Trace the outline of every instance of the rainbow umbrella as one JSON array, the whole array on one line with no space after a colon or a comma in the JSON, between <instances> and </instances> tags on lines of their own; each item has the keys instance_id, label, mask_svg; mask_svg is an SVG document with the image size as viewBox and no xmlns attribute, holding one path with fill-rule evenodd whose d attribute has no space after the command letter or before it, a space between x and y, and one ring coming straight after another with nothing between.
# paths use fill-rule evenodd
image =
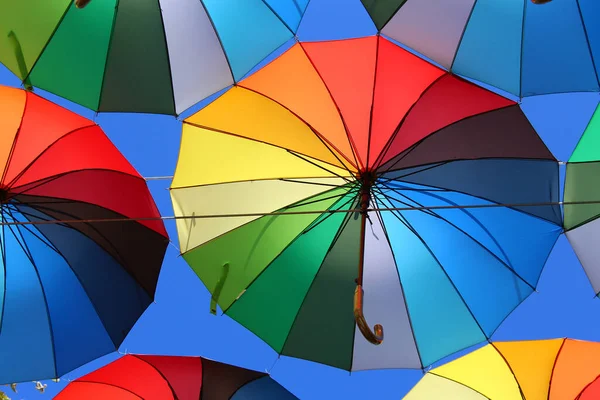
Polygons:
<instances>
[{"instance_id":1,"label":"rainbow umbrella","mask_svg":"<svg viewBox=\"0 0 600 400\"><path fill-rule=\"evenodd\" d=\"M308 0L164 0L149 1L129 0L34 0L25 2L13 1L4 4L0 18L0 62L22 79L26 87L36 86L96 111L138 112L168 114L178 114L199 101L239 80L269 54L293 37L307 6Z\"/></svg>"},{"instance_id":2,"label":"rainbow umbrella","mask_svg":"<svg viewBox=\"0 0 600 400\"><path fill-rule=\"evenodd\" d=\"M281 386L267 374L199 357L140 355L129 354L68 384L54 399L59 400L99 399L130 400L138 399L151 400L245 400L261 399L268 400L292 400L297 398Z\"/></svg>"},{"instance_id":3,"label":"rainbow umbrella","mask_svg":"<svg viewBox=\"0 0 600 400\"><path fill-rule=\"evenodd\" d=\"M564 224L566 235L584 268L597 295L600 291L600 250L596 243L600 226L600 189L598 185L598 178L600 174L600 102L584 133L567 163L566 170L564 202Z\"/></svg>"},{"instance_id":4,"label":"rainbow umbrella","mask_svg":"<svg viewBox=\"0 0 600 400\"><path fill-rule=\"evenodd\" d=\"M145 182L96 124L27 91L0 86L0 164L3 168L0 183L0 210L1 218L0 241L0 352L3 361L0 367L0 383L20 382L58 377L92 360L117 349L132 326L152 301L168 240L166 230Z\"/></svg>"},{"instance_id":5,"label":"rainbow umbrella","mask_svg":"<svg viewBox=\"0 0 600 400\"><path fill-rule=\"evenodd\" d=\"M496 87L520 97L544 94L581 91L598 91L600 70L600 2L593 0L458 0L449 1L428 0L361 0L380 32L433 60L452 72Z\"/></svg>"},{"instance_id":6,"label":"rainbow umbrella","mask_svg":"<svg viewBox=\"0 0 600 400\"><path fill-rule=\"evenodd\" d=\"M213 313L218 303L223 312L256 334L281 354L310 360L349 370L384 368L419 368L488 338L508 314L534 289L548 254L561 231L558 165L517 104L448 73L380 36L336 41L297 44L184 122L180 154L171 189L182 255L212 294ZM373 332L365 319L362 308L376 324Z\"/></svg>"},{"instance_id":7,"label":"rainbow umbrella","mask_svg":"<svg viewBox=\"0 0 600 400\"><path fill-rule=\"evenodd\" d=\"M600 343L581 341L570 339L552 339L532 341L494 342L440 367L428 371L422 379L403 399L408 400L427 400L436 399L459 400L567 400L591 400L600 398Z\"/></svg>"}]
</instances>

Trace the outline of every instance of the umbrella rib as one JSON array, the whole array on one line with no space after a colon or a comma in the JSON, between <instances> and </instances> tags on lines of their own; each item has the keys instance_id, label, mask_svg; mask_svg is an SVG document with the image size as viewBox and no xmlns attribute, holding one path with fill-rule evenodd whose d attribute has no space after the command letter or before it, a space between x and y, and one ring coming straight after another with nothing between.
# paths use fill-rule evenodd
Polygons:
<instances>
[{"instance_id":1,"label":"umbrella rib","mask_svg":"<svg viewBox=\"0 0 600 400\"><path fill-rule=\"evenodd\" d=\"M352 182L351 180L338 174L331 171L324 167L319 165L314 162L309 160L299 153L297 153L288 149L287 152L317 167L322 169L327 172L340 178L344 180L349 183Z\"/></svg>"},{"instance_id":2,"label":"umbrella rib","mask_svg":"<svg viewBox=\"0 0 600 400\"><path fill-rule=\"evenodd\" d=\"M174 400L178 400L178 398L177 394L175 390L168 379L167 378L159 369L150 362L149 361L142 358L138 355L132 354L131 356L137 359L146 364L156 371L164 380L168 386L172 393L173 397ZM202 370L204 369L203 367Z\"/></svg>"},{"instance_id":3,"label":"umbrella rib","mask_svg":"<svg viewBox=\"0 0 600 400\"><path fill-rule=\"evenodd\" d=\"M319 140L327 149L350 174L353 175L353 172L349 170L345 163L338 157L333 150L338 151L344 158L347 161L354 167L358 169L358 165L352 164L352 161L347 158L340 149L339 149L332 143L327 140L307 121L295 112L283 104L271 97L263 93L253 89L245 86L242 84L237 86L257 94L277 104L286 110L309 128L315 135ZM329 164L330 163L323 160L319 160Z\"/></svg>"},{"instance_id":4,"label":"umbrella rib","mask_svg":"<svg viewBox=\"0 0 600 400\"><path fill-rule=\"evenodd\" d=\"M95 227L92 224L94 221L85 223L88 227L102 238L111 247L112 252L103 245L92 239L86 234L71 226L69 222L62 222L61 225L65 228L71 229L86 237L97 245L114 258L121 266L125 266L124 258L110 240ZM74 215L60 210L56 210L50 207L46 207L38 205L30 207L48 217L48 212L51 212L64 215L71 218L76 218ZM30 213L18 211L26 217L29 216L37 219L41 221L48 221L48 220L41 218ZM117 255L119 259L113 256L113 252ZM81 202L73 201L72 203L85 203ZM119 214L111 210L114 214ZM64 219L59 221L65 221ZM31 221L28 217L27 219Z\"/></svg>"},{"instance_id":5,"label":"umbrella rib","mask_svg":"<svg viewBox=\"0 0 600 400\"><path fill-rule=\"evenodd\" d=\"M377 33L376 40L375 63L374 68L373 83L371 101L369 117L369 123L367 141L367 148L366 163L365 168L369 169L370 154L371 146L372 129L375 98L376 93L377 81L377 73L379 58L380 43L381 37Z\"/></svg>"},{"instance_id":6,"label":"umbrella rib","mask_svg":"<svg viewBox=\"0 0 600 400\"><path fill-rule=\"evenodd\" d=\"M3 183L9 168L9 166L12 160L13 155L16 145L18 139L20 135L24 119L24 116L27 110L28 100L29 96L26 92L23 108L23 113L22 111L20 122L11 145L6 162L3 168L2 176L0 182Z\"/></svg>"},{"instance_id":7,"label":"umbrella rib","mask_svg":"<svg viewBox=\"0 0 600 400\"><path fill-rule=\"evenodd\" d=\"M519 390L521 396L523 400L527 400L523 392L519 382L514 371L513 370L508 361L502 352L496 347L494 343L490 341L489 344L498 354L502 359L511 373Z\"/></svg>"},{"instance_id":8,"label":"umbrella rib","mask_svg":"<svg viewBox=\"0 0 600 400\"><path fill-rule=\"evenodd\" d=\"M552 384L552 379L554 375L555 369L561 352L566 342L566 338L564 338L562 342L554 360L552 368L548 385L547 398L547 400L550 400L550 392Z\"/></svg>"},{"instance_id":9,"label":"umbrella rib","mask_svg":"<svg viewBox=\"0 0 600 400\"><path fill-rule=\"evenodd\" d=\"M292 154L301 154L307 157L310 157L332 166L339 167L326 161L321 160L317 158L309 156L309 155L294 151L282 146L253 138L248 137L231 132L188 121L183 121L183 124L187 124L194 127L217 133L219 133L258 143L260 143L280 149ZM246 87L237 86L243 89ZM354 175L352 171L350 175ZM327 170L328 172L333 173ZM323 167L319 167L323 169ZM334 174L338 176L340 175Z\"/></svg>"},{"instance_id":10,"label":"umbrella rib","mask_svg":"<svg viewBox=\"0 0 600 400\"><path fill-rule=\"evenodd\" d=\"M103 239L107 246L94 240L86 234L67 223L63 223L58 224L64 228L70 229L87 238L105 252L121 266L127 275L136 281L136 279L126 266L123 256L110 240L95 227L90 223L86 223L86 225ZM45 216L49 216L42 210L47 210L74 218L73 215L59 210L55 210L51 208L41 206L30 207ZM19 213L25 217L28 221L33 222L28 216L43 221L47 221L39 216L19 210ZM75 273L67 259L57 247L53 248L65 261ZM138 300L140 300L140 307L142 311L145 309L144 301L139 298L139 291L138 294ZM140 285L138 285L138 290L142 290L152 298L153 296L146 292L146 290ZM43 235L50 244L52 242L40 231L39 231L42 236ZM83 283L78 279L83 288ZM73 203L84 203L82 202L77 202L73 201ZM93 304L91 298L89 302ZM19 224L23 226L28 224ZM35 221L32 225L36 225ZM108 245L111 249L107 249ZM94 306L95 311L98 313L97 311ZM105 327L106 332L108 332Z\"/></svg>"},{"instance_id":11,"label":"umbrella rib","mask_svg":"<svg viewBox=\"0 0 600 400\"><path fill-rule=\"evenodd\" d=\"M480 331L483 335L486 340L490 339L480 324L478 320L462 295L445 269L442 264L435 255L431 248L427 245L426 241L417 233L415 228L410 224L406 218L399 213L391 213L393 215L407 226L414 232L417 239L421 242L423 246L431 256L444 274L456 293L476 324Z\"/></svg>"},{"instance_id":12,"label":"umbrella rib","mask_svg":"<svg viewBox=\"0 0 600 400\"><path fill-rule=\"evenodd\" d=\"M267 378L272 380L276 382L270 375L270 373L264 372L266 373L261 372L259 372L264 374L265 375L260 375L253 378L249 380L242 385L235 389L235 391L229 396L227 400L233 400L237 397L234 396L247 385L248 385L260 379ZM202 397L201 398L201 400L205 400ZM297 397L292 394L292 396ZM290 394L292 393L288 391ZM245 397L244 394L243 397Z\"/></svg>"},{"instance_id":13,"label":"umbrella rib","mask_svg":"<svg viewBox=\"0 0 600 400\"><path fill-rule=\"evenodd\" d=\"M580 0L576 0L575 2L577 6L578 11L581 21L584 33L586 40L587 47L589 52L592 65L596 77L596 81L600 87L600 77L599 77L597 68L594 56L592 50L586 25L583 16L581 9L580 2Z\"/></svg>"},{"instance_id":14,"label":"umbrella rib","mask_svg":"<svg viewBox=\"0 0 600 400\"><path fill-rule=\"evenodd\" d=\"M107 73L107 68L110 57L112 45L114 37L114 31L116 24L117 15L119 7L119 0L116 1L116 2L113 16L109 35L108 40L106 55L104 62L104 67L102 71L102 78L100 86L100 91L98 97L98 102L96 108L96 116L99 111L104 89L104 85Z\"/></svg>"},{"instance_id":15,"label":"umbrella rib","mask_svg":"<svg viewBox=\"0 0 600 400\"><path fill-rule=\"evenodd\" d=\"M383 171L380 171L379 174L382 175L388 172L399 162L404 158L407 156L417 148L423 139L422 140L417 142L413 144L408 148L403 151L404 154L400 153L402 155L395 161ZM445 161L441 161L438 163L443 163L448 161L443 160ZM387 154L387 149L386 152Z\"/></svg>"},{"instance_id":16,"label":"umbrella rib","mask_svg":"<svg viewBox=\"0 0 600 400\"><path fill-rule=\"evenodd\" d=\"M73 5L68 5L64 12L54 28L51 34L39 53L38 56L33 63L26 76L21 78L23 82L28 80L31 73L32 72L48 46L54 37L56 33L60 27L64 19Z\"/></svg>"},{"instance_id":17,"label":"umbrella rib","mask_svg":"<svg viewBox=\"0 0 600 400\"><path fill-rule=\"evenodd\" d=\"M431 216L439 219L447 223L457 230L461 232L503 265L517 277L526 284L534 291L537 289L533 286L517 273L511 263L508 256L496 239L488 230L483 223L482 223L474 216L465 209L459 209L472 219L478 226L482 228L485 232L498 247L508 262L504 261L471 235L456 225L440 215L430 210ZM423 192L425 195L436 198L449 204L456 204L440 196L435 196L429 193ZM405 196L405 195L392 189L396 193L421 206L418 202Z\"/></svg>"},{"instance_id":18,"label":"umbrella rib","mask_svg":"<svg viewBox=\"0 0 600 400\"><path fill-rule=\"evenodd\" d=\"M428 373L443 379L448 380L464 387L471 390L476 393L482 396L486 399L489 400L494 400L477 390L471 387L466 384L453 379L446 376L440 375L434 372L435 371L430 371L426 373Z\"/></svg>"},{"instance_id":19,"label":"umbrella rib","mask_svg":"<svg viewBox=\"0 0 600 400\"><path fill-rule=\"evenodd\" d=\"M220 35L212 18L205 4L204 5L204 0L199 0L200 3L211 25L213 31L218 41L228 66L232 81L235 85L236 80L231 64L230 60Z\"/></svg>"},{"instance_id":20,"label":"umbrella rib","mask_svg":"<svg viewBox=\"0 0 600 400\"><path fill-rule=\"evenodd\" d=\"M4 223L6 219L4 207L0 206L0 219L2 223L2 228L1 244L0 242L2 257L3 269L2 273L3 275L2 300L2 306L0 310L0 332L2 327L4 319L5 310L5 306L6 288L6 280L7 276L6 261L7 260L6 253L6 235Z\"/></svg>"},{"instance_id":21,"label":"umbrella rib","mask_svg":"<svg viewBox=\"0 0 600 400\"><path fill-rule=\"evenodd\" d=\"M324 262L331 251L337 242L342 232L346 227L351 217L350 215L347 215L336 233L328 249L323 258L319 267L312 280L294 317L294 319L289 329L284 342L281 348L281 354L285 355L283 352L292 331L299 315L310 292L317 278L323 267Z\"/></svg>"},{"instance_id":22,"label":"umbrella rib","mask_svg":"<svg viewBox=\"0 0 600 400\"><path fill-rule=\"evenodd\" d=\"M590 382L582 389L575 399L576 400L581 400L581 397L588 388L592 385L597 382L597 381L600 377L600 374L599 374Z\"/></svg>"},{"instance_id":23,"label":"umbrella rib","mask_svg":"<svg viewBox=\"0 0 600 400\"><path fill-rule=\"evenodd\" d=\"M422 212L433 217L442 218L442 217L430 210L426 208L420 203L412 199L386 184L382 183L383 186L389 190L401 196L407 200L407 201L402 200L392 196L389 194L384 192L382 189L378 188L376 189L379 193L381 195L386 198L391 199L404 205L408 207L412 205L408 202L412 202L418 206L416 207L421 207L418 211Z\"/></svg>"},{"instance_id":24,"label":"umbrella rib","mask_svg":"<svg viewBox=\"0 0 600 400\"><path fill-rule=\"evenodd\" d=\"M308 227L303 230L302 234L306 234L334 215L334 213L333 213L322 214L325 215L323 218L319 218L319 217L312 222ZM347 201L339 207L337 209L341 209L356 198L351 198L351 199ZM354 191L356 195L357 193L358 195L358 189L351 189L344 195L349 195Z\"/></svg>"},{"instance_id":25,"label":"umbrella rib","mask_svg":"<svg viewBox=\"0 0 600 400\"><path fill-rule=\"evenodd\" d=\"M444 187L427 184L426 185L415 183L420 186L426 186L438 189L446 190L480 199L494 204L486 205L486 207L503 207L510 208L517 212L524 213L532 217L548 222L553 222L536 215L530 213L516 208L517 207L534 207L558 205L579 204L593 204L600 203L600 200L586 202L582 201L564 202L559 201L539 202L532 202L520 203L516 202L506 203L499 203L496 201L469 193L453 189L451 190ZM413 173L409 173L396 178L379 178L380 180L384 180L387 182L400 181L404 178L413 174ZM431 167L414 172L415 174L439 167L447 165L446 163L442 164L437 164ZM468 206L459 206L453 208L485 208L484 205L470 205ZM524 159L515 159L517 160L546 162L550 162L552 160ZM430 209L443 208L433 206L435 207L424 207ZM495 160L495 158L491 158L489 159L478 159L481 160ZM452 160L455 161L473 161L471 160ZM511 160L509 159L499 159L502 160Z\"/></svg>"},{"instance_id":26,"label":"umbrella rib","mask_svg":"<svg viewBox=\"0 0 600 400\"><path fill-rule=\"evenodd\" d=\"M377 29L377 34L379 35L380 33L391 20L399 11L405 3L405 1L403 1L397 6L396 10L391 13L390 14L386 21L382 24L382 28L380 29L376 26L375 21L372 20L372 21ZM369 11L364 4L362 0L361 3L365 9L366 13L370 15Z\"/></svg>"},{"instance_id":27,"label":"umbrella rib","mask_svg":"<svg viewBox=\"0 0 600 400\"><path fill-rule=\"evenodd\" d=\"M443 73L435 79L422 91L418 97L409 108L401 119L398 123L396 127L386 142L378 156L375 161L374 168L378 169L381 163L385 157L395 139L404 123L412 111L424 96L443 78L449 74L447 73Z\"/></svg>"},{"instance_id":28,"label":"umbrella rib","mask_svg":"<svg viewBox=\"0 0 600 400\"><path fill-rule=\"evenodd\" d=\"M45 148L30 162L13 178L10 182L5 185L7 186L11 186L19 180L29 169L55 145L59 142L66 137L79 131L88 128L93 127L99 125L93 124L81 126L74 129L62 135L56 139L52 142ZM15 144L17 141L17 137L15 137Z\"/></svg>"},{"instance_id":29,"label":"umbrella rib","mask_svg":"<svg viewBox=\"0 0 600 400\"><path fill-rule=\"evenodd\" d=\"M304 14L304 13L301 9L301 8L298 3L297 0L292 0L293 3L298 12L301 14L301 18ZM308 0L306 9L305 10L308 8L308 4L310 3L310 0Z\"/></svg>"},{"instance_id":30,"label":"umbrella rib","mask_svg":"<svg viewBox=\"0 0 600 400\"><path fill-rule=\"evenodd\" d=\"M359 163L355 148L356 148L348 127L342 114L341 110L328 86L325 81L325 80L317 68L315 63L311 58L301 42L298 42L299 47L301 48L305 56L310 63L313 69L319 78L320 81L325 89L329 95L330 99L335 107L338 115L343 126L348 142L351 151L355 161L355 164L359 170L360 168L360 163Z\"/></svg>"},{"instance_id":31,"label":"umbrella rib","mask_svg":"<svg viewBox=\"0 0 600 400\"><path fill-rule=\"evenodd\" d=\"M419 347L418 348L416 336L414 329L411 315L405 295L404 286L401 279L396 258L387 229L384 222L380 212L374 211L380 223L391 253L398 279L399 284L402 291L402 295L404 302L404 307L406 311L409 325L414 344L414 346L418 356L421 370L423 370L424 366L422 360ZM375 195L374 197L375 202L379 202Z\"/></svg>"},{"instance_id":32,"label":"umbrella rib","mask_svg":"<svg viewBox=\"0 0 600 400\"><path fill-rule=\"evenodd\" d=\"M24 185L17 186L11 189L15 196L23 195L27 195L26 193L39 187L66 176L71 174L83 172L94 171L100 171L113 173L120 174L136 179L140 179L145 180L140 176L133 175L122 171L104 168L88 168L82 169L72 170L50 176L45 177L31 182ZM18 189L26 186L26 189L19 192ZM38 196L41 197L48 197L46 196Z\"/></svg>"},{"instance_id":33,"label":"umbrella rib","mask_svg":"<svg viewBox=\"0 0 600 400\"><path fill-rule=\"evenodd\" d=\"M568 231L570 231L580 227L591 222L599 219L600 218L600 214L597 214L593 216L569 228ZM599 201L592 203L587 203L590 204L599 204L600 202L600 201ZM568 205L570 204L566 202L564 204Z\"/></svg>"},{"instance_id":34,"label":"umbrella rib","mask_svg":"<svg viewBox=\"0 0 600 400\"><path fill-rule=\"evenodd\" d=\"M527 10L527 0L523 0L523 11L521 27L520 51L519 70L519 90L518 95L519 99L523 99L523 64L524 52L525 30Z\"/></svg>"},{"instance_id":35,"label":"umbrella rib","mask_svg":"<svg viewBox=\"0 0 600 400\"><path fill-rule=\"evenodd\" d=\"M396 156L389 160L388 162L401 155L393 164L387 167L384 171L378 173L383 174L389 172L396 165L426 141L435 135L444 130L462 122L495 112L507 109L511 107L520 107L515 103L471 115L466 116L448 124L429 133L408 148L404 150ZM495 158L524 159L521 157L491 157ZM436 161L440 163L455 161L455 159L448 160ZM403 120L397 129L399 130L404 122ZM471 85L475 85L473 83L466 81L465 82ZM407 117L412 110L412 107L407 113ZM542 159L545 160L553 160L551 159Z\"/></svg>"},{"instance_id":36,"label":"umbrella rib","mask_svg":"<svg viewBox=\"0 0 600 400\"><path fill-rule=\"evenodd\" d=\"M225 185L239 183L260 182L269 181L289 181L294 180L298 183L313 184L318 184L311 182L301 180L305 179L307 180L316 179L320 180L329 179L338 179L338 176L320 176L322 177L314 176L309 177L281 178L271 178L251 179L247 179L232 181L210 183L196 184L181 186L170 187L169 190L177 190L195 188L207 187L212 186ZM346 179L340 178L345 181L344 185L353 182ZM339 187L343 185L328 185L334 187Z\"/></svg>"},{"instance_id":37,"label":"umbrella rib","mask_svg":"<svg viewBox=\"0 0 600 400\"><path fill-rule=\"evenodd\" d=\"M22 226L31 234L46 245L49 248L55 252L60 255L57 248L38 230L39 234L34 231L35 230L31 229L29 225L20 225ZM29 220L29 218L27 218L28 213L24 212L23 212L17 208L14 210L16 211L23 215L25 219Z\"/></svg>"},{"instance_id":38,"label":"umbrella rib","mask_svg":"<svg viewBox=\"0 0 600 400\"><path fill-rule=\"evenodd\" d=\"M124 387L110 383L104 382L92 381L84 380L80 378L71 383L71 384L78 383L94 384L113 387L125 391L139 399L144 400L144 398L132 391Z\"/></svg>"},{"instance_id":39,"label":"umbrella rib","mask_svg":"<svg viewBox=\"0 0 600 400\"><path fill-rule=\"evenodd\" d=\"M267 3L263 0L260 0L272 13L286 28L294 37L295 35L295 30L293 30L281 16ZM301 17L300 19L302 19L302 14L300 9L296 2L292 0Z\"/></svg>"},{"instance_id":40,"label":"umbrella rib","mask_svg":"<svg viewBox=\"0 0 600 400\"><path fill-rule=\"evenodd\" d=\"M468 26L470 22L475 8L477 4L478 0L474 0L468 17L466 20L462 30L461 33L460 37L457 43L456 48L453 55L452 60L449 66L448 67L449 73L456 76L453 70L454 64L456 60L460 47Z\"/></svg>"},{"instance_id":41,"label":"umbrella rib","mask_svg":"<svg viewBox=\"0 0 600 400\"><path fill-rule=\"evenodd\" d=\"M436 162L431 164L417 165L418 166L409 167L410 169L417 168L422 168L420 169L406 173L397 177L392 178L388 178L383 175L378 179L388 181L402 180L404 178L414 175L449 164L455 160L449 161L450 160L446 161ZM384 173L389 173L397 171L401 171L402 169L398 170L389 170Z\"/></svg>"},{"instance_id":42,"label":"umbrella rib","mask_svg":"<svg viewBox=\"0 0 600 400\"><path fill-rule=\"evenodd\" d=\"M94 310L94 311L99 317L100 322L111 342L115 348L119 348L118 347L113 340L111 335L105 325L104 320L100 316L100 314L87 289L83 282L69 261L59 249L56 249L56 251L61 257L68 266L77 280L80 286L88 299L90 304ZM66 228L73 229L67 225L61 225ZM20 212L26 219L27 217L24 212ZM40 235L46 236L40 230ZM46 237L47 242L51 241Z\"/></svg>"},{"instance_id":43,"label":"umbrella rib","mask_svg":"<svg viewBox=\"0 0 600 400\"><path fill-rule=\"evenodd\" d=\"M315 221L320 218L318 217L309 224L280 251L265 267L246 287L245 290L248 290L272 264L282 254L295 242L303 235L307 233L333 214L328 214L322 219L314 225ZM223 310L223 314L226 314L229 309L234 305L236 301L240 299L243 295L235 299L227 308ZM356 198L352 197L350 199L338 207L342 208L355 199ZM345 196L349 194L349 192L343 195Z\"/></svg>"},{"instance_id":44,"label":"umbrella rib","mask_svg":"<svg viewBox=\"0 0 600 400\"><path fill-rule=\"evenodd\" d=\"M334 188L339 187L339 185L329 184L324 183L320 182L309 182L293 179L280 179L281 181L286 182L302 184L312 185L329 187Z\"/></svg>"},{"instance_id":45,"label":"umbrella rib","mask_svg":"<svg viewBox=\"0 0 600 400\"><path fill-rule=\"evenodd\" d=\"M256 217L275 216L294 215L317 214L339 212L339 210L331 210L327 211L298 211L284 212L256 213L253 214L249 213L235 215L238 217ZM302 202L302 205L309 205L347 195L348 192L341 193L336 195L332 195L324 198L318 197L326 193L330 193L342 188L341 186L337 188L333 188L324 192L318 193L301 200L297 203ZM213 241L232 231L228 231L217 236L203 243L185 251L187 253L203 245ZM179 218L175 215L170 217L159 217L163 220L168 220L189 219L187 218ZM285 210L291 208L300 206L299 204L295 203L281 209ZM254 221L249 221L233 229L240 228ZM192 218L197 218L204 219L205 216L197 216L193 213Z\"/></svg>"},{"instance_id":46,"label":"umbrella rib","mask_svg":"<svg viewBox=\"0 0 600 400\"><path fill-rule=\"evenodd\" d=\"M160 16L160 22L161 30L163 35L166 57L167 64L169 73L170 91L171 91L173 108L174 115L178 115L177 110L177 104L175 96L175 90L173 78L173 74L171 64L170 55L168 49L169 48L165 26L163 15L161 7L161 0L154 0L156 1ZM108 59L108 53L107 54L107 61Z\"/></svg>"},{"instance_id":47,"label":"umbrella rib","mask_svg":"<svg viewBox=\"0 0 600 400\"><path fill-rule=\"evenodd\" d=\"M8 227L13 235L29 261L35 272L40 288L42 294L46 312L52 350L54 372L54 376L58 376L59 374L57 366L57 361L55 345L53 325L49 310L49 307L46 292L40 276L39 271L33 256L23 236L18 227L13 228L18 232L18 234L21 240L18 239L12 227ZM11 217L14 218L11 213Z\"/></svg>"}]
</instances>

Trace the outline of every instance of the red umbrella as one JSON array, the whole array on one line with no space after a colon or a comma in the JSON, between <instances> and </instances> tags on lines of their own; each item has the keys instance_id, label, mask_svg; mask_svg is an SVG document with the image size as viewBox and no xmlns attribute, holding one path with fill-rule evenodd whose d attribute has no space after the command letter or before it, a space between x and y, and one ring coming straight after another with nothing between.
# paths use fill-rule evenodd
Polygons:
<instances>
[{"instance_id":1,"label":"red umbrella","mask_svg":"<svg viewBox=\"0 0 600 400\"><path fill-rule=\"evenodd\" d=\"M226 399L239 400L262 399L291 400L297 398L271 378L268 374L218 362L199 357L140 355L127 355L111 363L68 384L55 398L57 400L104 399L119 400L217 400Z\"/></svg>"},{"instance_id":2,"label":"red umbrella","mask_svg":"<svg viewBox=\"0 0 600 400\"><path fill-rule=\"evenodd\" d=\"M168 240L165 228L145 181L95 123L25 90L0 86L0 221L0 353L4 362L0 366L0 384L58 377L102 355L115 351L140 316L152 301Z\"/></svg>"}]
</instances>

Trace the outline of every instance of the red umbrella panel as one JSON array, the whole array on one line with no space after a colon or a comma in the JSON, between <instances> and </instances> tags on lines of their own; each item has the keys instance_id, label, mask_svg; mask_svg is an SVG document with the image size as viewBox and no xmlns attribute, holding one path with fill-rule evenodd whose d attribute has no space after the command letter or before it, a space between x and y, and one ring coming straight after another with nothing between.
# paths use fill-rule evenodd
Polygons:
<instances>
[{"instance_id":1,"label":"red umbrella panel","mask_svg":"<svg viewBox=\"0 0 600 400\"><path fill-rule=\"evenodd\" d=\"M0 87L0 164L2 168L0 191L2 226L0 237L2 258L0 280L0 353L6 362L0 367L0 384L57 377L117 348L136 321L152 301L168 240L165 228L145 181L111 142L98 125L32 93L13 88Z\"/></svg>"},{"instance_id":2,"label":"red umbrella panel","mask_svg":"<svg viewBox=\"0 0 600 400\"><path fill-rule=\"evenodd\" d=\"M256 399L291 400L297 398L281 386L266 373L247 369L198 357L142 355L127 355L111 363L70 383L57 395L56 400L95 399L131 400L137 399L152 400L251 400Z\"/></svg>"}]
</instances>

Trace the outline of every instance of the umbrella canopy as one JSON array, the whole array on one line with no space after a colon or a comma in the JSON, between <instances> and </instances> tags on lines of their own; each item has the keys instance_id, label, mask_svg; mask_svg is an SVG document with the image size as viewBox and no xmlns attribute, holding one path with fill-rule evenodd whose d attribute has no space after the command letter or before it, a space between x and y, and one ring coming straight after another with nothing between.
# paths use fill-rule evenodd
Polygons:
<instances>
[{"instance_id":1,"label":"umbrella canopy","mask_svg":"<svg viewBox=\"0 0 600 400\"><path fill-rule=\"evenodd\" d=\"M168 240L164 225L144 180L119 152L97 125L30 92L14 88L0 87L0 162L3 171L0 183L0 207L2 223L0 234L1 261L0 266L0 353L4 361L0 367L0 384L58 377L98 357L115 350L153 299L159 273ZM126 218L151 218L139 222Z\"/></svg>"},{"instance_id":2,"label":"umbrella canopy","mask_svg":"<svg viewBox=\"0 0 600 400\"><path fill-rule=\"evenodd\" d=\"M440 367L430 370L422 379L403 399L408 400L426 400L437 399L460 400L561 400L569 399L578 400L600 399L600 343L581 341L570 339L552 339L548 340L504 342L495 342Z\"/></svg>"},{"instance_id":3,"label":"umbrella canopy","mask_svg":"<svg viewBox=\"0 0 600 400\"><path fill-rule=\"evenodd\" d=\"M213 295L213 304L270 344L277 352L350 370L385 368L419 368L487 338L501 322L536 286L542 267L561 230L562 221L558 201L558 165L517 104L441 70L380 36L327 42L298 43L261 70L248 77L199 112L184 121L180 154L171 190L182 254ZM363 286L366 315L385 327L385 339L380 325L372 333L363 316Z\"/></svg>"},{"instance_id":4,"label":"umbrella canopy","mask_svg":"<svg viewBox=\"0 0 600 400\"><path fill-rule=\"evenodd\" d=\"M26 86L36 86L97 111L139 112L169 114L178 114L187 108L238 80L274 50L293 37L309 0L238 0L223 2L219 0L163 0L157 1L119 0L52 0L36 0L27 2L11 2L4 5L0 20L0 61L23 80Z\"/></svg>"},{"instance_id":5,"label":"umbrella canopy","mask_svg":"<svg viewBox=\"0 0 600 400\"><path fill-rule=\"evenodd\" d=\"M596 293L600 293L600 250L595 242L600 228L600 190L597 179L600 175L600 102L597 108L566 166L566 171L564 201L564 224L566 235L575 251Z\"/></svg>"},{"instance_id":6,"label":"umbrella canopy","mask_svg":"<svg viewBox=\"0 0 600 400\"><path fill-rule=\"evenodd\" d=\"M600 71L600 2L593 0L456 0L447 2L435 0L361 0L381 33L406 45L455 73L499 88L520 97L544 94L580 91L598 91L600 86L598 78Z\"/></svg>"},{"instance_id":7,"label":"umbrella canopy","mask_svg":"<svg viewBox=\"0 0 600 400\"><path fill-rule=\"evenodd\" d=\"M198 357L139 355L128 354L111 363L68 384L55 398L56 400L95 399L132 400L138 399L151 400L249 400L255 399L292 400L297 398L281 386L267 374Z\"/></svg>"}]
</instances>

